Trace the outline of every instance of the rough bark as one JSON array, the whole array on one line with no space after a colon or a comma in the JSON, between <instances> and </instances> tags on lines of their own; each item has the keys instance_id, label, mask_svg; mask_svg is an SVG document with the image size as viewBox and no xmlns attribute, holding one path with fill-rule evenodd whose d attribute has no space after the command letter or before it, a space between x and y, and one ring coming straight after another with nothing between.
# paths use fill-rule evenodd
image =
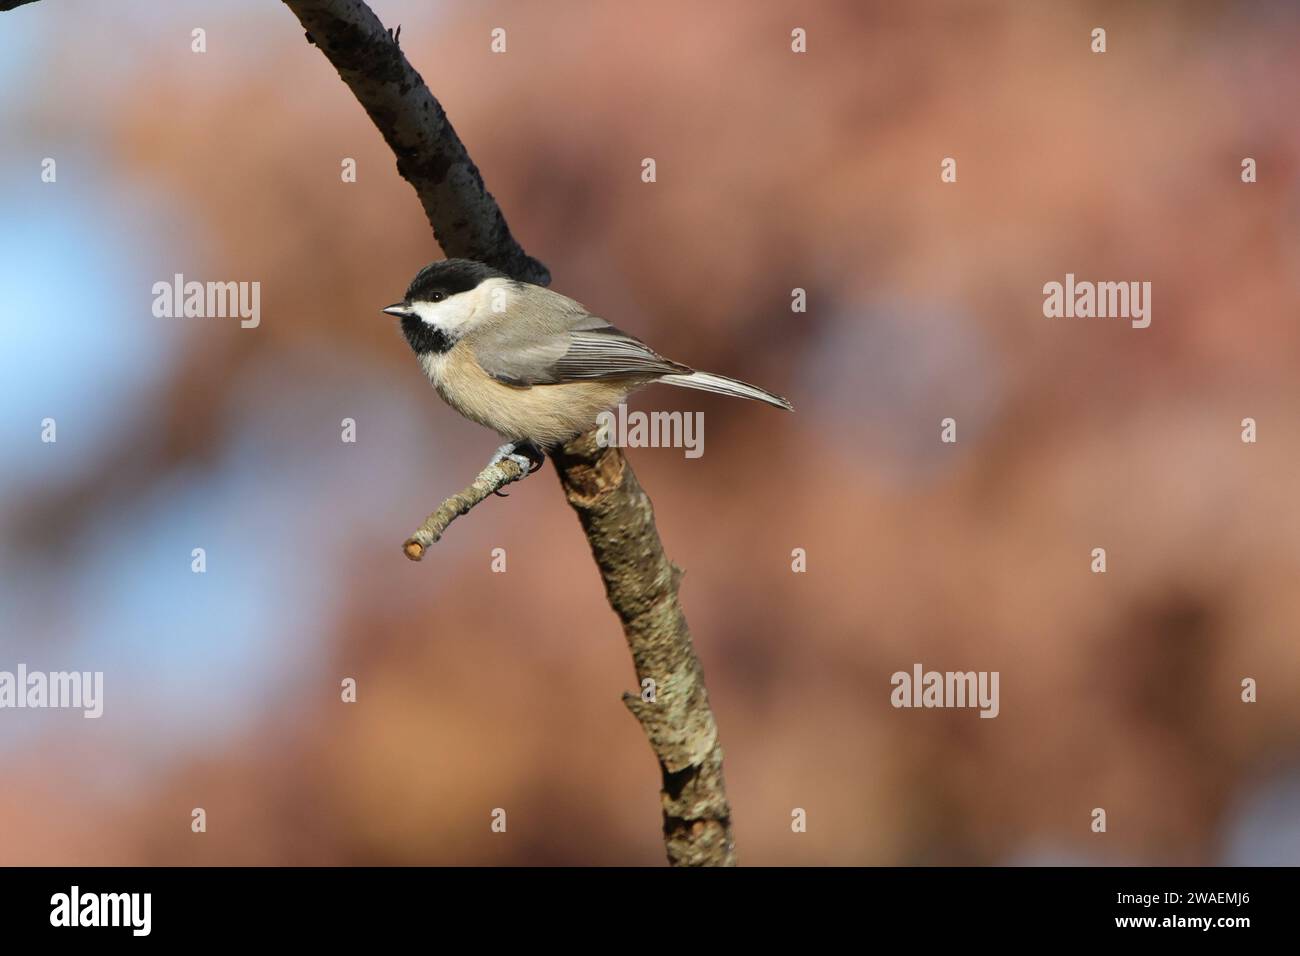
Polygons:
<instances>
[{"instance_id":1,"label":"rough bark","mask_svg":"<svg viewBox=\"0 0 1300 956\"><path fill-rule=\"evenodd\" d=\"M722 772L723 753L700 666L677 594L683 572L666 557L656 526L651 503L620 449L600 447L592 431L569 442L554 458L567 499L578 515L605 584L608 601L621 620L642 693L624 693L624 702L642 726L659 761L663 780L661 795L665 843L670 864L682 866L735 865L730 815ZM646 680L652 681L653 700L646 700Z\"/></svg>"}]
</instances>

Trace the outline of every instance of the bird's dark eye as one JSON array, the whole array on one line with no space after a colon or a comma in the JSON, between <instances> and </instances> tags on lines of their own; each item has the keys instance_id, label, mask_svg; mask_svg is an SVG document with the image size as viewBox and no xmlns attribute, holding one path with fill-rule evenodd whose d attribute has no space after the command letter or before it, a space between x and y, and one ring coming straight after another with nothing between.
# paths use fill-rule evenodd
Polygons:
<instances>
[{"instance_id":1,"label":"bird's dark eye","mask_svg":"<svg viewBox=\"0 0 1300 956\"><path fill-rule=\"evenodd\" d=\"M447 297L445 292L437 291L439 292L434 292L431 296L431 301L435 302L439 302L443 301Z\"/></svg>"}]
</instances>

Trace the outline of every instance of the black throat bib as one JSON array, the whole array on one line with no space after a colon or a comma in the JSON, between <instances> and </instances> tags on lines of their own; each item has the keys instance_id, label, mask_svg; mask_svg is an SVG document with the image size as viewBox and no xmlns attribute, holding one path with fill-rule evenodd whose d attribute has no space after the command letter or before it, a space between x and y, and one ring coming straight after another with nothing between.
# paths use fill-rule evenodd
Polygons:
<instances>
[{"instance_id":1,"label":"black throat bib","mask_svg":"<svg viewBox=\"0 0 1300 956\"><path fill-rule=\"evenodd\" d=\"M442 354L450 350L456 342L443 330L429 325L416 316L407 316L400 321L403 333L411 347L417 354L430 353Z\"/></svg>"}]
</instances>

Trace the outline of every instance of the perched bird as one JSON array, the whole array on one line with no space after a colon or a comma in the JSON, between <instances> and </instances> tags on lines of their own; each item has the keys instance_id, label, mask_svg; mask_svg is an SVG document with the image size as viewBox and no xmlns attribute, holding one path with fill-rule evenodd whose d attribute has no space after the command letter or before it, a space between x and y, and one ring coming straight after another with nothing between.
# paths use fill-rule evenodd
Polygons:
<instances>
[{"instance_id":1,"label":"perched bird","mask_svg":"<svg viewBox=\"0 0 1300 956\"><path fill-rule=\"evenodd\" d=\"M656 382L760 401L792 411L788 400L753 385L713 373L698 371L662 356L642 342L590 313L580 303L543 287L514 279L482 263L459 258L430 263L415 276L402 301L381 310L400 319L402 331L425 373L442 398L464 417L490 428L508 440L491 460L514 459L526 474L540 467L548 451L596 425L597 415L623 401L629 393Z\"/></svg>"}]
</instances>

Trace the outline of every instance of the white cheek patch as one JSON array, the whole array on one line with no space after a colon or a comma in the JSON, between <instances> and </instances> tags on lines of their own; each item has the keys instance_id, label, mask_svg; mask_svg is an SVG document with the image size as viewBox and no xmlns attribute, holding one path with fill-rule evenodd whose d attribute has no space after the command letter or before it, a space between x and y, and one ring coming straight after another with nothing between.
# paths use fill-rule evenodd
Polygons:
<instances>
[{"instance_id":1,"label":"white cheek patch","mask_svg":"<svg viewBox=\"0 0 1300 956\"><path fill-rule=\"evenodd\" d=\"M454 295L440 302L414 302L411 306L412 311L425 323L448 332L461 331L471 323L478 306L476 290Z\"/></svg>"},{"instance_id":2,"label":"white cheek patch","mask_svg":"<svg viewBox=\"0 0 1300 956\"><path fill-rule=\"evenodd\" d=\"M450 334L461 335L495 315L503 314L509 305L512 292L510 279L494 278L480 283L476 288L452 296L440 302L414 302L411 307L421 320Z\"/></svg>"}]
</instances>

